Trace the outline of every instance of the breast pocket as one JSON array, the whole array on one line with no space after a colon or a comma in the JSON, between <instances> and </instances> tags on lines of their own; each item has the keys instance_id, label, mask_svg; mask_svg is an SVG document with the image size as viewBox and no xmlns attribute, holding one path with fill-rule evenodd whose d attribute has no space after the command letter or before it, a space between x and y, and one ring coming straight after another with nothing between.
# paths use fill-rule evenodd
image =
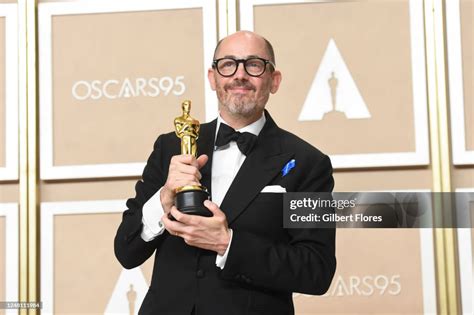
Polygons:
<instances>
[{"instance_id":1,"label":"breast pocket","mask_svg":"<svg viewBox=\"0 0 474 315\"><path fill-rule=\"evenodd\" d=\"M283 205L283 193L263 192L258 194L256 198L252 201L251 206L257 206L263 209L262 211L265 211L265 213L272 213L276 211L281 212Z\"/></svg>"},{"instance_id":2,"label":"breast pocket","mask_svg":"<svg viewBox=\"0 0 474 315\"><path fill-rule=\"evenodd\" d=\"M275 236L275 233L281 233L283 224L283 193L259 193L255 199L251 202L241 216L235 223L240 226L257 234L264 235L270 237Z\"/></svg>"}]
</instances>

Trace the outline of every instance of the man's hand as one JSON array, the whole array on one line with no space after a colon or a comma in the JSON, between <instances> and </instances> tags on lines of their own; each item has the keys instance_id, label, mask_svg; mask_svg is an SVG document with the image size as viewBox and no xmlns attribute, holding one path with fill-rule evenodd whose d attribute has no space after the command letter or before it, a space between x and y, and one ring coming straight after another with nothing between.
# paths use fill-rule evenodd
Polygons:
<instances>
[{"instance_id":1,"label":"man's hand","mask_svg":"<svg viewBox=\"0 0 474 315\"><path fill-rule=\"evenodd\" d=\"M216 204L208 200L203 203L214 215L211 217L206 217L194 215L188 215L181 212L174 206L171 207L171 214L177 221L171 221L166 213L162 216L162 221L167 231L171 234L177 236L182 237L188 245L217 252L221 256L224 254L228 246L230 239L230 231L228 227L226 216Z\"/></svg>"},{"instance_id":2,"label":"man's hand","mask_svg":"<svg viewBox=\"0 0 474 315\"><path fill-rule=\"evenodd\" d=\"M202 176L199 170L208 162L208 155L200 155L197 159L191 155L176 155L171 158L168 175L165 185L161 188L160 197L165 214L169 213L174 203L174 199L176 194L175 190L180 187L188 185L200 185L200 181Z\"/></svg>"}]
</instances>

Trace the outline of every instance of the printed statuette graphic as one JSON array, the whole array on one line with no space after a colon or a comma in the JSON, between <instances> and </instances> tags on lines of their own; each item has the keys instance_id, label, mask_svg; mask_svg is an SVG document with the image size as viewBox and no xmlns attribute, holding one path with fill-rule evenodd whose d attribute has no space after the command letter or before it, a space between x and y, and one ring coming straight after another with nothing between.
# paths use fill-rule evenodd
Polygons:
<instances>
[{"instance_id":1,"label":"printed statuette graphic","mask_svg":"<svg viewBox=\"0 0 474 315\"><path fill-rule=\"evenodd\" d=\"M140 267L135 268L130 270L123 269L116 284L105 310L104 314L108 315L117 314L127 314L134 315L139 312L136 306L140 306L148 290L148 286Z\"/></svg>"},{"instance_id":2,"label":"printed statuette graphic","mask_svg":"<svg viewBox=\"0 0 474 315\"><path fill-rule=\"evenodd\" d=\"M298 119L300 121L305 121L322 120L325 114L334 111L344 113L347 119L366 119L371 117L369 110L334 40L330 39L320 65L314 78Z\"/></svg>"}]
</instances>

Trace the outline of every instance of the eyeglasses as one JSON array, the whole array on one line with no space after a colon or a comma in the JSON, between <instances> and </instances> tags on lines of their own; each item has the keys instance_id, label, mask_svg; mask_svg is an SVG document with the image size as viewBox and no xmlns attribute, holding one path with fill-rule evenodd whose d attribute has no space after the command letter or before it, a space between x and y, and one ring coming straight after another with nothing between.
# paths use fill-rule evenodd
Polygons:
<instances>
[{"instance_id":1,"label":"eyeglasses","mask_svg":"<svg viewBox=\"0 0 474 315\"><path fill-rule=\"evenodd\" d=\"M269 64L275 69L274 63L268 60L262 58L254 57L246 59L236 59L227 57L225 58L214 59L212 67L222 76L225 77L230 77L234 75L237 71L239 64L242 63L247 74L254 77L259 77L264 73L266 69L266 65Z\"/></svg>"}]
</instances>

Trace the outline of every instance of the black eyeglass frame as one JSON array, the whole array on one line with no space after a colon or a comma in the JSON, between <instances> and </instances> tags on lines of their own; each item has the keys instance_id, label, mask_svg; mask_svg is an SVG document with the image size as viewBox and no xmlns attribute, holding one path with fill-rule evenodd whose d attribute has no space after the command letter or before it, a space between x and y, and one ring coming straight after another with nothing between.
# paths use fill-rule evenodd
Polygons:
<instances>
[{"instance_id":1,"label":"black eyeglass frame","mask_svg":"<svg viewBox=\"0 0 474 315\"><path fill-rule=\"evenodd\" d=\"M245 71L249 76L255 77L259 77L263 75L266 71L267 65L270 64L273 68L273 72L276 68L275 64L271 61L263 58L257 57L253 57L245 59L237 59L230 57L226 57L222 58L214 59L212 64L212 68L216 70L221 76L226 77L230 77L234 75L237 71L240 64L241 63L242 63ZM229 59L234 61L235 63L236 61L236 66L234 72L231 74L225 75L220 72L217 66L217 64L222 60L226 60L224 59ZM246 62L250 60L255 60L255 59L259 60L263 62L264 62L264 67L262 72L258 75L254 75L248 72L246 66Z\"/></svg>"}]
</instances>

